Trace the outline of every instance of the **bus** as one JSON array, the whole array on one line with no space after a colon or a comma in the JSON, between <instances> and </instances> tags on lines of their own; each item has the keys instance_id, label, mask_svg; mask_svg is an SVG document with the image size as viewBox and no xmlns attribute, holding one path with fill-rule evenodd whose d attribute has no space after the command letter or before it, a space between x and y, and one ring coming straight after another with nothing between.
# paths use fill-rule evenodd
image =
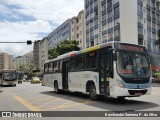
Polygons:
<instances>
[{"instance_id":1,"label":"bus","mask_svg":"<svg viewBox=\"0 0 160 120\"><path fill-rule=\"evenodd\" d=\"M16 86L18 79L17 75L17 71L13 69L4 69L0 71L0 84L1 86L5 85L9 85Z\"/></svg>"},{"instance_id":2,"label":"bus","mask_svg":"<svg viewBox=\"0 0 160 120\"><path fill-rule=\"evenodd\" d=\"M21 85L24 80L25 74L23 72L19 72L17 73L18 79L18 84L21 83Z\"/></svg>"},{"instance_id":3,"label":"bus","mask_svg":"<svg viewBox=\"0 0 160 120\"><path fill-rule=\"evenodd\" d=\"M62 55L61 55L54 59L46 61L44 67L44 71L43 84L50 87L54 88L55 92L58 93L63 90L75 92L80 92L88 94L91 100L97 100L99 95L104 95L110 97L116 98L122 100L126 97L136 97L144 95L151 95L151 81L150 79L151 75L151 71L150 58L146 48L142 46L127 43L113 42L102 44L92 47L79 51L75 51Z\"/></svg>"}]
</instances>

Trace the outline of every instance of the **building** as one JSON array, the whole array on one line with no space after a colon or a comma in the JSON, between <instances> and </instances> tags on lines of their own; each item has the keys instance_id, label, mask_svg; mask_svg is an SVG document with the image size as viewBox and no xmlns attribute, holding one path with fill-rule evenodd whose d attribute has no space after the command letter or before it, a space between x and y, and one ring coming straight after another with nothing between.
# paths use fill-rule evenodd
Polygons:
<instances>
[{"instance_id":1,"label":"building","mask_svg":"<svg viewBox=\"0 0 160 120\"><path fill-rule=\"evenodd\" d=\"M70 19L69 19L67 20L57 28L51 33L48 35L48 48L51 49L54 47L60 42L64 40L70 40L71 38L71 32L70 28L71 30Z\"/></svg>"},{"instance_id":2,"label":"building","mask_svg":"<svg viewBox=\"0 0 160 120\"><path fill-rule=\"evenodd\" d=\"M34 47L34 63L36 66L40 71L42 74L44 71L44 65L46 60L48 60L48 38L44 38L41 40L39 40L35 42Z\"/></svg>"},{"instance_id":3,"label":"building","mask_svg":"<svg viewBox=\"0 0 160 120\"><path fill-rule=\"evenodd\" d=\"M25 66L33 65L33 55L29 56L27 55L22 55L24 56L19 56L14 59L15 64L14 62L15 66L15 67L18 71L20 68L20 66L27 65ZM33 52L29 53L31 54L32 53L33 54Z\"/></svg>"},{"instance_id":4,"label":"building","mask_svg":"<svg viewBox=\"0 0 160 120\"><path fill-rule=\"evenodd\" d=\"M41 59L39 59L41 55L40 48L40 40L38 40L34 42L33 51L33 62L36 67L39 68L40 60Z\"/></svg>"},{"instance_id":5,"label":"building","mask_svg":"<svg viewBox=\"0 0 160 120\"><path fill-rule=\"evenodd\" d=\"M152 68L153 70L160 69L160 57L160 51L159 47L154 44L154 43L157 38L157 32L160 28L160 12L159 1L157 0L84 0L85 4L85 8L86 28L86 48L106 42L117 41L136 44L146 46L152 57Z\"/></svg>"},{"instance_id":6,"label":"building","mask_svg":"<svg viewBox=\"0 0 160 120\"><path fill-rule=\"evenodd\" d=\"M9 53L2 52L1 54L0 52L0 70L7 69L13 69L13 56L11 55L9 55Z\"/></svg>"},{"instance_id":7,"label":"building","mask_svg":"<svg viewBox=\"0 0 160 120\"><path fill-rule=\"evenodd\" d=\"M85 47L85 38L86 40L85 35L85 21L84 10L83 10L81 11L80 11L77 17L72 17L70 21L71 23L70 22L71 26L71 39L73 40L77 40L78 42L78 46L80 49L84 49Z\"/></svg>"},{"instance_id":8,"label":"building","mask_svg":"<svg viewBox=\"0 0 160 120\"><path fill-rule=\"evenodd\" d=\"M39 67L41 72L43 73L44 71L44 65L46 60L48 60L48 39L47 38L43 38L40 43L40 51L41 55L39 59L40 59L40 63Z\"/></svg>"}]
</instances>

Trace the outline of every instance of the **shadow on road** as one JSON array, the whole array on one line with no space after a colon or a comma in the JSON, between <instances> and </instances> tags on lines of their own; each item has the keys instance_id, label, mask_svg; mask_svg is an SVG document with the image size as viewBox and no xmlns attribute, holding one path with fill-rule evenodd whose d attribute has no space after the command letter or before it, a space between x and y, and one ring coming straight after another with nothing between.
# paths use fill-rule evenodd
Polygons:
<instances>
[{"instance_id":1,"label":"shadow on road","mask_svg":"<svg viewBox=\"0 0 160 120\"><path fill-rule=\"evenodd\" d=\"M142 101L136 100L126 99L122 101L117 100L119 99L105 97L101 96L100 95L100 100L90 104L87 104L87 105L95 107L102 109L113 111L134 111L148 109L152 108L157 107L160 105L155 103ZM82 103L82 101L84 101L89 100L89 96L85 94L73 92L64 92L61 94L56 94L52 91L46 91L44 92L40 92L40 93L50 96L52 96L64 99L73 101L78 103Z\"/></svg>"}]
</instances>

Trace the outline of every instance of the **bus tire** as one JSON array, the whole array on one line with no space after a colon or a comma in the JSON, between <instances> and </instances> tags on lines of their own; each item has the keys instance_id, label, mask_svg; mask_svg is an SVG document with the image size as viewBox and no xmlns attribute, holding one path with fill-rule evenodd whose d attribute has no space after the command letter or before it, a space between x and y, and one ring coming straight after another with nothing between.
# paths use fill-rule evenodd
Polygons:
<instances>
[{"instance_id":1,"label":"bus tire","mask_svg":"<svg viewBox=\"0 0 160 120\"><path fill-rule=\"evenodd\" d=\"M94 84L92 84L91 86L90 84L89 91L89 95L90 99L94 101L98 100L98 96L96 92L96 89Z\"/></svg>"},{"instance_id":2,"label":"bus tire","mask_svg":"<svg viewBox=\"0 0 160 120\"><path fill-rule=\"evenodd\" d=\"M54 85L54 90L56 94L59 94L60 92L58 85L58 82L55 82Z\"/></svg>"},{"instance_id":3,"label":"bus tire","mask_svg":"<svg viewBox=\"0 0 160 120\"><path fill-rule=\"evenodd\" d=\"M15 87L16 85L17 84L12 85Z\"/></svg>"}]
</instances>

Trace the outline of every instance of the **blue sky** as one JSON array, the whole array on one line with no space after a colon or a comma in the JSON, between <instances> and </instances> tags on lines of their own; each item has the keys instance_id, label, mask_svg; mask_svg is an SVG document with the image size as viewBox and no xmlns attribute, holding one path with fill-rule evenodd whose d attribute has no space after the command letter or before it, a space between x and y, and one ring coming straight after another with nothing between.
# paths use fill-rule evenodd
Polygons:
<instances>
[{"instance_id":1,"label":"blue sky","mask_svg":"<svg viewBox=\"0 0 160 120\"><path fill-rule=\"evenodd\" d=\"M74 16L77 16L79 11L83 9L84 9L84 0L33 0L0 0L0 42L9 42L14 41L14 42L30 40L39 40L46 36L51 32L59 25L65 21L65 20ZM0 43L0 51L3 52L10 52L8 53L15 55L13 56L17 56L25 54L25 53L33 50L33 45L29 46L25 44L4 44Z\"/></svg>"}]
</instances>

